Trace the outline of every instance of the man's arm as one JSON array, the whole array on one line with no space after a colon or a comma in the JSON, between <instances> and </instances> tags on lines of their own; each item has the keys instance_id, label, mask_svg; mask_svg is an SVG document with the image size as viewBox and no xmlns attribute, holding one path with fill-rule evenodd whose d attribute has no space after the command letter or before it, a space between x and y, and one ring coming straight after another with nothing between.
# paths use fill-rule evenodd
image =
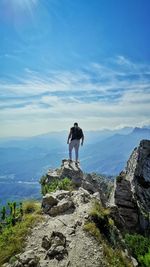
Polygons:
<instances>
[{"instance_id":1,"label":"man's arm","mask_svg":"<svg viewBox=\"0 0 150 267\"><path fill-rule=\"evenodd\" d=\"M71 138L72 132L70 127L70 130L67 141L67 144L69 144L69 139Z\"/></svg>"},{"instance_id":2,"label":"man's arm","mask_svg":"<svg viewBox=\"0 0 150 267\"><path fill-rule=\"evenodd\" d=\"M84 135L82 131L83 136L82 134L81 143L81 145L83 145L84 139Z\"/></svg>"}]
</instances>

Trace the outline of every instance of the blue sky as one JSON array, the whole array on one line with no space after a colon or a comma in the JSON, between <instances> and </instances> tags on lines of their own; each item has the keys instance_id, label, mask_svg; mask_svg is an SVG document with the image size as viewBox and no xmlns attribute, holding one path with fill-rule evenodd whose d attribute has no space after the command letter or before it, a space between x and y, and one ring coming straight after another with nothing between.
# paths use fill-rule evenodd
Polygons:
<instances>
[{"instance_id":1,"label":"blue sky","mask_svg":"<svg viewBox=\"0 0 150 267\"><path fill-rule=\"evenodd\" d=\"M50 131L68 130L74 121L78 121L82 128L88 130L96 130L106 128L110 129L127 126L140 126L150 124L150 28L150 0L26 0L0 0L0 118L1 126L0 137L11 136L34 135Z\"/></svg>"}]
</instances>

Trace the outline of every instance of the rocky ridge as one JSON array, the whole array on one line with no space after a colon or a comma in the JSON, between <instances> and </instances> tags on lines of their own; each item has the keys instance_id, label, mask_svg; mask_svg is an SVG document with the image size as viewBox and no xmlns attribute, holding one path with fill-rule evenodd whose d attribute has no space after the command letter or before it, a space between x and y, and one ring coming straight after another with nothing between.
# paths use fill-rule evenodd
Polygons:
<instances>
[{"instance_id":1,"label":"rocky ridge","mask_svg":"<svg viewBox=\"0 0 150 267\"><path fill-rule=\"evenodd\" d=\"M114 190L110 199L110 205L112 209L112 213L116 219L118 226L132 232L145 232L150 233L150 140L142 140L137 148L134 149L129 159L125 168L119 175L115 180Z\"/></svg>"},{"instance_id":2,"label":"rocky ridge","mask_svg":"<svg viewBox=\"0 0 150 267\"><path fill-rule=\"evenodd\" d=\"M107 197L103 191L102 193L102 188L107 188L107 186L102 178L96 176L96 174L84 174L80 167L75 165L74 161L70 166L68 160L63 160L60 168L53 170L48 170L44 180L42 180L42 183L47 184L51 183L54 179L62 179L66 176L74 181L75 189L70 191L64 190L58 190L52 193L48 193L43 196L42 203L43 217L44 221L33 228L31 234L27 237L24 252L15 256L16 260L13 264L4 264L5 267L52 267L58 266L67 267L80 267L84 266L89 267L105 267L110 266L105 258L103 249L93 236L89 235L84 229L84 223L88 220L93 200L97 200L101 203L104 202Z\"/></svg>"},{"instance_id":3,"label":"rocky ridge","mask_svg":"<svg viewBox=\"0 0 150 267\"><path fill-rule=\"evenodd\" d=\"M49 205L50 209L56 207L60 204L58 209L56 208L54 213L43 213L44 222L37 225L33 230L30 236L27 237L25 251L15 256L17 260L14 264L6 264L3 266L12 267L53 267L57 266L68 267L70 266L75 267L87 266L88 267L105 267L109 266L105 260L102 247L97 242L94 237L88 235L83 229L84 223L88 218L88 214L91 207L91 200L97 196L91 194L86 190L81 187L79 189L71 192L59 190L54 193L48 194L43 199L43 209ZM68 204L67 210L62 203L62 200L69 204L70 198L74 206L74 208Z\"/></svg>"}]
</instances>

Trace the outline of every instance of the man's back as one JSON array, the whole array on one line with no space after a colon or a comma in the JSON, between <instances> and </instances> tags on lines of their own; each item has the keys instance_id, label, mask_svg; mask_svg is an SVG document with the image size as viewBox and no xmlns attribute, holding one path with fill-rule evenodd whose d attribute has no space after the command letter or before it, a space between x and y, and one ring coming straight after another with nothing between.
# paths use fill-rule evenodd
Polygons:
<instances>
[{"instance_id":1,"label":"man's back","mask_svg":"<svg viewBox=\"0 0 150 267\"><path fill-rule=\"evenodd\" d=\"M83 133L82 129L78 126L79 127L73 127L75 126L71 127L71 133L72 135L71 140L78 139L78 140L82 138L83 134Z\"/></svg>"}]
</instances>

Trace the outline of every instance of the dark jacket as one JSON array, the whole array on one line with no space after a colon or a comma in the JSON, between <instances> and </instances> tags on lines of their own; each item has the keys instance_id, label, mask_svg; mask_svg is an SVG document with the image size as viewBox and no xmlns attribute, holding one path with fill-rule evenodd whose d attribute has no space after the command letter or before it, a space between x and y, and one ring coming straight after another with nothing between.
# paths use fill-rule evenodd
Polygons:
<instances>
[{"instance_id":1,"label":"dark jacket","mask_svg":"<svg viewBox=\"0 0 150 267\"><path fill-rule=\"evenodd\" d=\"M80 139L82 138L83 134L83 132L81 128L79 127L75 128L77 127L72 127L71 130L72 138L71 136L71 141L75 139L81 140Z\"/></svg>"}]
</instances>

